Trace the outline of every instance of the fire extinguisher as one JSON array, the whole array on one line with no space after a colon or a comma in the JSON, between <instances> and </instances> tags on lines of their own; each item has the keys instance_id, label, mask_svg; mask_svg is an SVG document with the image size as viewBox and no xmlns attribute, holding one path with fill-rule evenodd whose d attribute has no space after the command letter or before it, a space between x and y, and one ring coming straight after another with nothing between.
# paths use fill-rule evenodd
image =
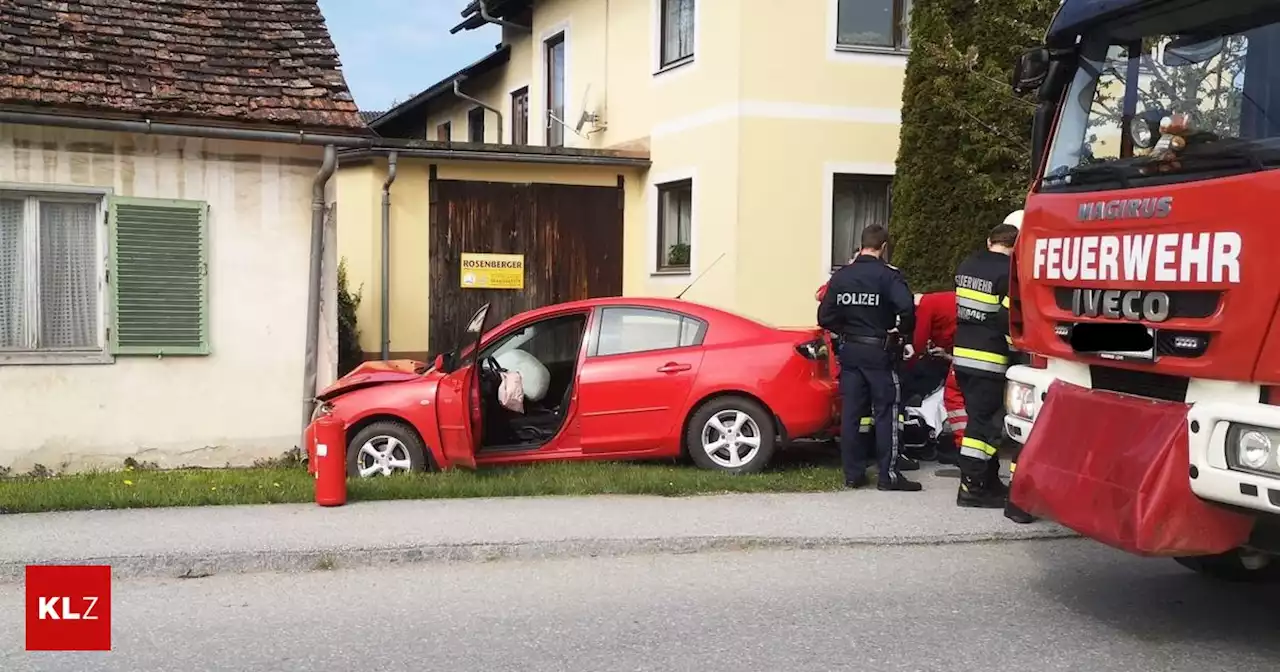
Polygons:
<instances>
[{"instance_id":1,"label":"fire extinguisher","mask_svg":"<svg viewBox=\"0 0 1280 672\"><path fill-rule=\"evenodd\" d=\"M345 504L347 499L346 472L345 426L342 422L330 415L318 417L313 424L313 433L315 464L315 501L319 506L339 506Z\"/></svg>"}]
</instances>

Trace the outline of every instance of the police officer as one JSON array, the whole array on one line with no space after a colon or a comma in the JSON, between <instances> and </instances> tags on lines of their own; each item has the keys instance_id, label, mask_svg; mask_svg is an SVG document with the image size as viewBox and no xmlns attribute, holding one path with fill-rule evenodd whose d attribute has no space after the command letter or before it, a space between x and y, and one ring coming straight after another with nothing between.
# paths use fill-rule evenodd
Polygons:
<instances>
[{"instance_id":1,"label":"police officer","mask_svg":"<svg viewBox=\"0 0 1280 672\"><path fill-rule=\"evenodd\" d=\"M841 451L846 487L859 488L869 484L866 474L869 458L866 450L859 450L859 421L869 405L874 421L874 436L879 469L878 490L918 492L923 486L906 478L902 473L898 425L900 389L896 366L903 355L910 356L909 335L901 350L895 345L913 332L915 307L912 295L899 271L882 261L889 242L888 231L881 225L870 225L863 230L860 241L861 249L852 262L834 273L818 309L818 322L821 327L840 335L840 388L843 399Z\"/></svg>"},{"instance_id":2,"label":"police officer","mask_svg":"<svg viewBox=\"0 0 1280 672\"><path fill-rule=\"evenodd\" d=\"M964 399L968 423L960 448L961 481L956 504L962 507L991 508L1006 508L1009 489L999 478L998 448L1003 432L1005 374L1010 362L1008 299L1010 256L1017 239L1019 227L1003 222L990 231L986 249L975 253L961 263L956 273L957 324L953 352L953 369Z\"/></svg>"}]
</instances>

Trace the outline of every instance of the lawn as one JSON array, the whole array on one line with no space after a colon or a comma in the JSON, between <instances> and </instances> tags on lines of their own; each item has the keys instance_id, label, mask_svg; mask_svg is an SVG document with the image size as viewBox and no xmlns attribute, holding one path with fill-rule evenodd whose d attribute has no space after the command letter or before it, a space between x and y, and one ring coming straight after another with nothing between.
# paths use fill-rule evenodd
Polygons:
<instances>
[{"instance_id":1,"label":"lawn","mask_svg":"<svg viewBox=\"0 0 1280 672\"><path fill-rule=\"evenodd\" d=\"M832 466L828 455L787 454L774 469L757 475L732 476L681 465L594 462L560 463L397 476L389 478L355 479L348 480L348 501L555 495L627 494L677 496L737 492L807 492L836 490L842 482L838 467ZM0 479L0 513L158 507L313 502L313 479L302 466L267 466L250 468L161 470L133 469L48 477L23 476Z\"/></svg>"}]
</instances>

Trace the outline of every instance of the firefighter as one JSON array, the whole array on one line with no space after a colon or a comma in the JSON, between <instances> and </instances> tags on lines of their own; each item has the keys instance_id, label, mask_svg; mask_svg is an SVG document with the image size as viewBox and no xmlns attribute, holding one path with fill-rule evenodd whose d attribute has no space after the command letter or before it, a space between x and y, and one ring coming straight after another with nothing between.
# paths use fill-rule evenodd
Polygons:
<instances>
[{"instance_id":1,"label":"firefighter","mask_svg":"<svg viewBox=\"0 0 1280 672\"><path fill-rule=\"evenodd\" d=\"M987 249L974 253L961 263L956 273L957 326L953 351L953 365L957 382L963 395L968 419L965 435L961 441L959 460L962 474L956 504L963 507L990 508L1006 508L1009 488L999 479L998 446L1001 442L1003 424L1005 377L1010 355L1008 328L1008 286L1010 270L1010 257L1019 229L1012 224L1002 223L991 230L987 240Z\"/></svg>"},{"instance_id":2,"label":"firefighter","mask_svg":"<svg viewBox=\"0 0 1280 672\"><path fill-rule=\"evenodd\" d=\"M869 484L866 473L868 455L857 453L859 421L869 405L874 421L874 436L879 469L878 490L918 492L923 487L902 475L898 426L900 387L896 366L903 357L912 355L912 346L901 337L905 333L913 333L915 308L913 298L901 273L882 260L890 240L884 226L872 225L862 230L859 255L833 275L818 308L817 321L824 329L840 335L840 387L843 400L841 431L841 453L846 486L858 489Z\"/></svg>"}]
</instances>

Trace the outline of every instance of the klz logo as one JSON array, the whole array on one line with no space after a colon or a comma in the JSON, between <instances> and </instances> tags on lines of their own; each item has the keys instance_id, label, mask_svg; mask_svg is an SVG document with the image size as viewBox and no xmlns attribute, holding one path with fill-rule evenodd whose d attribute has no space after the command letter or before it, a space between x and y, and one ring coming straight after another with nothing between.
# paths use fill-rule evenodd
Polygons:
<instances>
[{"instance_id":1,"label":"klz logo","mask_svg":"<svg viewBox=\"0 0 1280 672\"><path fill-rule=\"evenodd\" d=\"M26 650L31 651L103 651L111 649L111 568L107 566L74 566L32 565L26 567Z\"/></svg>"}]
</instances>

